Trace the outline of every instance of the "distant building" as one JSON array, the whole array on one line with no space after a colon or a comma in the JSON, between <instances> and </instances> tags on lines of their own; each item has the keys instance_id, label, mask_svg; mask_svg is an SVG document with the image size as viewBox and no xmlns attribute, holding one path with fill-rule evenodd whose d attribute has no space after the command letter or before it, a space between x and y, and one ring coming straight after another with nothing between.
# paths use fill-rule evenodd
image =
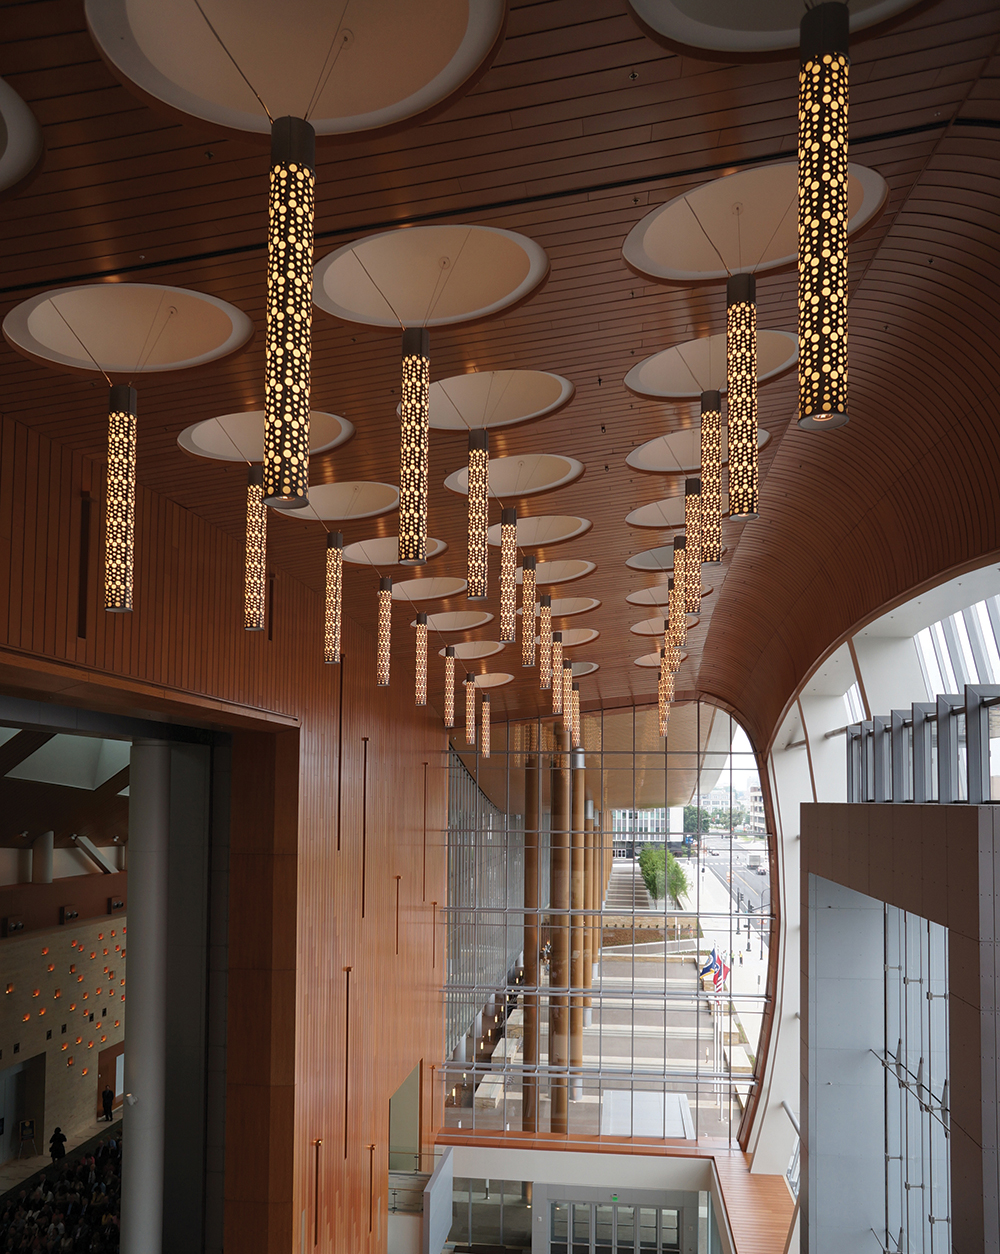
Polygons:
<instances>
[{"instance_id":1,"label":"distant building","mask_svg":"<svg viewBox=\"0 0 1000 1254\"><path fill-rule=\"evenodd\" d=\"M749 809L748 830L755 833L764 834L766 829L762 792L758 783L751 783L749 790Z\"/></svg>"}]
</instances>

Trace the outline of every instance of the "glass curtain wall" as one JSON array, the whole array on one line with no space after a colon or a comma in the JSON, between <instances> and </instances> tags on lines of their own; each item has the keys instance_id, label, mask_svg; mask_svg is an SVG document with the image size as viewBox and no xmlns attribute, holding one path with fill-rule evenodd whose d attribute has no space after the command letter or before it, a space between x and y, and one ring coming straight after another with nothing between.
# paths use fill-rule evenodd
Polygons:
<instances>
[{"instance_id":1,"label":"glass curtain wall","mask_svg":"<svg viewBox=\"0 0 1000 1254\"><path fill-rule=\"evenodd\" d=\"M769 837L755 828L752 792L760 790L756 762L743 730L728 714L702 701L672 705L667 739L659 738L655 707L584 713L581 748L574 751L558 720L494 724L492 757L485 760L454 743L449 851L452 896L449 901L448 1055L444 1068L446 1126L495 1131L552 1132L611 1141L710 1138L733 1144L754 1086L758 1044L767 999L771 919ZM507 868L487 877L484 855ZM504 979L500 954L514 962ZM497 901L501 884L507 884L507 904Z\"/></svg>"}]
</instances>

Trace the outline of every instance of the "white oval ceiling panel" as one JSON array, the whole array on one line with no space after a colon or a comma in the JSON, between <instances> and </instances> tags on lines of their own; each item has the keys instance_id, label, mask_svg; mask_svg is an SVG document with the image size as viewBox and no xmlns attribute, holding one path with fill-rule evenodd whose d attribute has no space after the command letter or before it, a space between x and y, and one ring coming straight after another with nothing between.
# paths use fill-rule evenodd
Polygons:
<instances>
[{"instance_id":1,"label":"white oval ceiling panel","mask_svg":"<svg viewBox=\"0 0 1000 1254\"><path fill-rule=\"evenodd\" d=\"M491 459L489 463L489 485L491 497L504 501L556 489L577 479L584 471L583 463L571 457L548 453L544 454L525 454ZM443 485L455 493L468 495L468 466L465 465L447 477Z\"/></svg>"},{"instance_id":2,"label":"white oval ceiling panel","mask_svg":"<svg viewBox=\"0 0 1000 1254\"><path fill-rule=\"evenodd\" d=\"M375 566L395 566L399 564L398 543L398 536L377 537L345 545L343 552L344 560L351 563ZM439 539L427 537L427 556L428 560L438 556L447 550L447 543Z\"/></svg>"},{"instance_id":3,"label":"white oval ceiling panel","mask_svg":"<svg viewBox=\"0 0 1000 1254\"><path fill-rule=\"evenodd\" d=\"M594 662L573 662L572 667L572 673L575 678L590 674L600 669L599 664Z\"/></svg>"},{"instance_id":4,"label":"white oval ceiling panel","mask_svg":"<svg viewBox=\"0 0 1000 1254\"><path fill-rule=\"evenodd\" d=\"M39 164L43 154L43 137L41 129L30 107L4 80L0 79L0 192L16 187L27 179Z\"/></svg>"},{"instance_id":5,"label":"white oval ceiling panel","mask_svg":"<svg viewBox=\"0 0 1000 1254\"><path fill-rule=\"evenodd\" d=\"M456 658L469 660L482 658L494 655L502 651L505 646L501 643L493 641L468 641L453 645ZM445 657L445 649L443 648L437 651L441 657Z\"/></svg>"},{"instance_id":6,"label":"white oval ceiling panel","mask_svg":"<svg viewBox=\"0 0 1000 1254\"><path fill-rule=\"evenodd\" d=\"M765 53L798 48L803 5L796 0L755 0L752 5L743 0L714 0L710 5L701 0L628 0L629 6L639 26L654 38L660 38L670 46L728 53ZM851 0L850 31L858 32L904 12L918 0Z\"/></svg>"},{"instance_id":7,"label":"white oval ceiling panel","mask_svg":"<svg viewBox=\"0 0 1000 1254\"><path fill-rule=\"evenodd\" d=\"M641 636L662 636L664 629L664 616L646 619L632 625L629 629L631 633ZM700 619L689 615L687 619L687 628L691 629L699 623Z\"/></svg>"},{"instance_id":8,"label":"white oval ceiling panel","mask_svg":"<svg viewBox=\"0 0 1000 1254\"><path fill-rule=\"evenodd\" d=\"M726 391L726 335L719 334L697 338L666 349L645 359L629 370L624 379L625 387L634 394L645 399L698 400L704 390ZM775 330L759 330L758 335L758 380L759 385L790 370L798 361L798 343L796 334Z\"/></svg>"},{"instance_id":9,"label":"white oval ceiling panel","mask_svg":"<svg viewBox=\"0 0 1000 1254\"><path fill-rule=\"evenodd\" d=\"M472 429L508 426L547 416L562 408L574 395L574 386L568 379L547 372L524 370L475 371L432 382L429 391L429 425L434 429L466 431Z\"/></svg>"},{"instance_id":10,"label":"white oval ceiling panel","mask_svg":"<svg viewBox=\"0 0 1000 1254\"><path fill-rule=\"evenodd\" d=\"M596 640L600 635L599 630L586 628L571 628L562 630L563 644L564 648L573 647ZM536 644L541 643L536 635Z\"/></svg>"},{"instance_id":11,"label":"white oval ceiling panel","mask_svg":"<svg viewBox=\"0 0 1000 1254\"><path fill-rule=\"evenodd\" d=\"M634 665L647 668L659 668L661 660L658 652L650 653L634 659ZM688 657L687 653L681 652L678 662L683 663Z\"/></svg>"},{"instance_id":12,"label":"white oval ceiling panel","mask_svg":"<svg viewBox=\"0 0 1000 1254\"><path fill-rule=\"evenodd\" d=\"M499 673L479 673L475 675L475 686L478 688L493 688L503 686L512 682L514 677L510 674L497 672Z\"/></svg>"},{"instance_id":13,"label":"white oval ceiling panel","mask_svg":"<svg viewBox=\"0 0 1000 1254\"><path fill-rule=\"evenodd\" d=\"M633 468L648 472L664 474L693 474L700 471L701 461L701 430L699 426L657 437L634 449L626 456L626 463ZM758 428L758 449L763 448L770 439L770 434L765 428ZM728 461L727 428L723 427L722 464L726 465Z\"/></svg>"},{"instance_id":14,"label":"white oval ceiling panel","mask_svg":"<svg viewBox=\"0 0 1000 1254\"><path fill-rule=\"evenodd\" d=\"M551 613L553 618L570 616L581 613L588 612L600 606L602 601L594 598L584 597L569 597L565 598L553 598L551 604ZM536 602L535 609L535 618L540 616L540 604ZM521 613L520 609L516 612Z\"/></svg>"},{"instance_id":15,"label":"white oval ceiling panel","mask_svg":"<svg viewBox=\"0 0 1000 1254\"><path fill-rule=\"evenodd\" d=\"M666 582L650 588L643 589L627 595L625 599L627 603L640 606L651 607L657 606L666 607L668 603L669 592ZM714 588L702 586L702 599L710 594Z\"/></svg>"},{"instance_id":16,"label":"white oval ceiling panel","mask_svg":"<svg viewBox=\"0 0 1000 1254\"><path fill-rule=\"evenodd\" d=\"M264 410L258 410L225 415L205 420L184 429L177 437L178 443L183 450L195 456L223 461L263 463L263 442ZM314 456L340 446L354 435L354 425L344 418L320 411L310 411L310 455Z\"/></svg>"},{"instance_id":17,"label":"white oval ceiling panel","mask_svg":"<svg viewBox=\"0 0 1000 1254\"><path fill-rule=\"evenodd\" d=\"M485 611L445 611L428 615L428 628L435 631L446 632L470 630L492 621L493 615ZM410 626L416 626L414 621Z\"/></svg>"},{"instance_id":18,"label":"white oval ceiling panel","mask_svg":"<svg viewBox=\"0 0 1000 1254\"><path fill-rule=\"evenodd\" d=\"M683 527L685 523L684 496L680 495L663 499L640 507L630 512L626 517L625 522L632 527L661 529ZM723 517L728 514L728 491L723 491L721 495Z\"/></svg>"},{"instance_id":19,"label":"white oval ceiling panel","mask_svg":"<svg viewBox=\"0 0 1000 1254\"><path fill-rule=\"evenodd\" d=\"M627 559L626 564L631 569L645 571L672 572L674 561L674 550L671 544L650 549L633 555Z\"/></svg>"},{"instance_id":20,"label":"white oval ceiling panel","mask_svg":"<svg viewBox=\"0 0 1000 1254\"><path fill-rule=\"evenodd\" d=\"M536 562L536 585L550 585L572 581L582 578L596 570L596 563L582 559L566 559L562 560ZM522 584L523 569L519 566L516 572L516 583Z\"/></svg>"},{"instance_id":21,"label":"white oval ceiling panel","mask_svg":"<svg viewBox=\"0 0 1000 1254\"><path fill-rule=\"evenodd\" d=\"M746 169L701 185L665 203L644 217L627 236L622 251L625 261L637 272L666 282L695 283L725 279L731 274L750 272L755 274L790 266L796 262L798 242L797 203L797 162L786 162ZM852 163L849 167L849 235L868 224L883 209L889 189L880 173Z\"/></svg>"},{"instance_id":22,"label":"white oval ceiling panel","mask_svg":"<svg viewBox=\"0 0 1000 1254\"><path fill-rule=\"evenodd\" d=\"M486 318L525 299L546 277L550 265L543 249L526 236L500 228L461 224L404 228L369 236L337 249L321 260L314 268L314 302L320 308L345 321L380 327L439 327Z\"/></svg>"},{"instance_id":23,"label":"white oval ceiling panel","mask_svg":"<svg viewBox=\"0 0 1000 1254\"><path fill-rule=\"evenodd\" d=\"M556 544L579 536L589 531L592 525L590 521L576 516L539 515L530 517L519 517L517 524L517 546L536 547ZM500 546L500 523L489 526L488 536L489 543L494 546Z\"/></svg>"},{"instance_id":24,"label":"white oval ceiling panel","mask_svg":"<svg viewBox=\"0 0 1000 1254\"><path fill-rule=\"evenodd\" d=\"M495 55L503 36L507 5L501 0L368 0L359 5L332 5L322 0L286 0L278 7L266 0L215 0L209 9L216 38L197 4L176 0L137 3L126 0L86 0L85 13L92 37L107 59L144 93L179 111L226 129L268 134L271 123L248 83L268 105L272 116L308 117L319 135L352 135L410 124L459 93Z\"/></svg>"},{"instance_id":25,"label":"white oval ceiling panel","mask_svg":"<svg viewBox=\"0 0 1000 1254\"><path fill-rule=\"evenodd\" d=\"M49 290L14 307L3 321L3 334L11 346L28 357L71 372L102 373L129 377L185 369L220 360L242 349L253 336L253 323L238 308L213 296L188 289L141 283L105 283Z\"/></svg>"},{"instance_id":26,"label":"white oval ceiling panel","mask_svg":"<svg viewBox=\"0 0 1000 1254\"><path fill-rule=\"evenodd\" d=\"M331 522L372 517L389 512L397 508L399 499L398 489L393 485L374 482L354 481L345 481L340 483L310 485L307 505L287 508L280 506L272 506L275 512L301 518L309 518L321 522Z\"/></svg>"},{"instance_id":27,"label":"white oval ceiling panel","mask_svg":"<svg viewBox=\"0 0 1000 1254\"><path fill-rule=\"evenodd\" d=\"M467 582L464 578L442 576L400 581L394 581L392 591L392 599L401 601L418 602L425 600L442 599L461 594L467 590Z\"/></svg>"}]
</instances>

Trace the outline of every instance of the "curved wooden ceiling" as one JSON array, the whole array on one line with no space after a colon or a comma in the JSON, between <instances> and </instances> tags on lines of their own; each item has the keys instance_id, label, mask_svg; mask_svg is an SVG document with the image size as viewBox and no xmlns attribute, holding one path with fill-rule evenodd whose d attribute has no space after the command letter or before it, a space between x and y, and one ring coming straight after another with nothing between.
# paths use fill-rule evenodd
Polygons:
<instances>
[{"instance_id":1,"label":"curved wooden ceiling","mask_svg":"<svg viewBox=\"0 0 1000 1254\"><path fill-rule=\"evenodd\" d=\"M471 369L534 368L563 374L577 385L575 401L548 420L492 433L493 456L548 450L581 459L587 473L572 485L524 503L523 513L577 513L594 521L589 534L538 553L540 558L588 557L599 569L572 588L603 605L566 625L598 628L601 637L571 654L601 667L580 683L584 702L612 705L655 697L655 673L632 665L643 643L627 629L644 614L624 596L656 581L623 565L659 534L625 526L628 511L683 489L682 481L632 471L624 461L633 446L694 420L694 406L643 402L625 392L621 379L636 361L674 342L724 330L724 288L667 288L636 278L620 259L621 240L650 207L724 171L795 153L796 59L732 65L670 54L643 36L620 3L601 0L512 4L507 39L492 69L465 99L434 121L408 133L319 150L317 255L393 223L466 219L527 233L549 252L552 276L536 298L491 323L432 334L432 379ZM1000 258L996 205L1000 186L1000 11L991 0L937 0L887 32L856 44L851 75L851 158L879 169L891 187L886 212L851 248L851 425L835 433L809 436L794 425L794 376L761 390L760 421L774 436L762 454L761 519L751 524L724 523L725 561L686 648L678 695L705 694L735 711L763 747L786 701L811 664L852 625L911 587L999 549L1000 437L997 294ZM56 284L119 275L197 288L237 304L262 328L267 155L260 148L160 117L115 81L94 50L75 0L46 0L6 9L0 73L33 107L46 134L46 161L34 184L0 207L0 316L25 296ZM242 536L245 475L239 466L194 462L176 447L176 433L201 418L262 406L261 334L245 355L216 368L140 383L140 481L236 537ZM396 479L399 338L337 323L316 311L313 406L347 416L358 429L353 442L314 462L313 480ZM106 442L104 386L44 371L0 345L4 411L81 454L101 459ZM450 544L427 575L464 575L465 500L443 489L443 479L466 459L462 433L432 432L430 531ZM271 517L270 561L317 590L323 585L324 539L320 524ZM761 326L795 330L794 275L762 276L758 291ZM518 678L493 696L496 715L548 709L511 647L498 657ZM368 626L374 623L376 572L354 567L346 572L346 612ZM409 682L410 619L395 615L395 682ZM393 531L392 515L344 526L346 542ZM432 649L431 700L442 679Z\"/></svg>"}]
</instances>

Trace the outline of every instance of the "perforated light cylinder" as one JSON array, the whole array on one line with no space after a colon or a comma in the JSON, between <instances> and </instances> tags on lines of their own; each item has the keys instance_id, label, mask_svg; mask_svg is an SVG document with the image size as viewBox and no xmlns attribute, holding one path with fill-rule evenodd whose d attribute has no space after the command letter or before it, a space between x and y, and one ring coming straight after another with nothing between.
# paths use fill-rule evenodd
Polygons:
<instances>
[{"instance_id":1,"label":"perforated light cylinder","mask_svg":"<svg viewBox=\"0 0 1000 1254\"><path fill-rule=\"evenodd\" d=\"M522 561L522 625L522 667L532 667L535 663L535 606L536 584L536 557L527 555Z\"/></svg>"},{"instance_id":2,"label":"perforated light cylinder","mask_svg":"<svg viewBox=\"0 0 1000 1254\"><path fill-rule=\"evenodd\" d=\"M675 577L670 577L668 581L668 629L671 642L676 649L680 649L686 641L686 620L683 599Z\"/></svg>"},{"instance_id":3,"label":"perforated light cylinder","mask_svg":"<svg viewBox=\"0 0 1000 1254\"><path fill-rule=\"evenodd\" d=\"M388 687L390 679L392 577L381 577L378 594L377 651L377 687Z\"/></svg>"},{"instance_id":4,"label":"perforated light cylinder","mask_svg":"<svg viewBox=\"0 0 1000 1254\"><path fill-rule=\"evenodd\" d=\"M315 175L315 132L309 123L299 118L283 117L273 121L269 199L265 349L264 501L302 508L308 503L311 341Z\"/></svg>"},{"instance_id":5,"label":"perforated light cylinder","mask_svg":"<svg viewBox=\"0 0 1000 1254\"><path fill-rule=\"evenodd\" d=\"M471 746L476 744L476 699L475 674L467 673L464 683L466 706L466 743Z\"/></svg>"},{"instance_id":6,"label":"perforated light cylinder","mask_svg":"<svg viewBox=\"0 0 1000 1254\"><path fill-rule=\"evenodd\" d=\"M516 556L517 534L517 512L515 507L503 508L501 522L500 614L499 640L503 643L513 643L516 638Z\"/></svg>"},{"instance_id":7,"label":"perforated light cylinder","mask_svg":"<svg viewBox=\"0 0 1000 1254\"><path fill-rule=\"evenodd\" d=\"M582 741L582 733L580 709L580 690L578 682L572 682L572 743L574 748L580 748Z\"/></svg>"},{"instance_id":8,"label":"perforated light cylinder","mask_svg":"<svg viewBox=\"0 0 1000 1254\"><path fill-rule=\"evenodd\" d=\"M722 513L721 488L722 468L721 445L721 397L719 391L706 391L701 394L701 557L702 564L716 564L722 561L722 544L721 525Z\"/></svg>"},{"instance_id":9,"label":"perforated light cylinder","mask_svg":"<svg viewBox=\"0 0 1000 1254\"><path fill-rule=\"evenodd\" d=\"M545 690L551 686L552 678L553 660L552 656L553 640L551 613L551 595L544 594L539 597L539 655L540 689Z\"/></svg>"},{"instance_id":10,"label":"perforated light cylinder","mask_svg":"<svg viewBox=\"0 0 1000 1254\"><path fill-rule=\"evenodd\" d=\"M562 697L563 693L562 680L563 646L561 631L552 632L551 657L552 714L562 714Z\"/></svg>"},{"instance_id":11,"label":"perforated light cylinder","mask_svg":"<svg viewBox=\"0 0 1000 1254\"><path fill-rule=\"evenodd\" d=\"M678 670L680 662L680 650L673 642L671 635L671 629L669 619L664 618L663 644L660 649L665 652L667 666L673 673Z\"/></svg>"},{"instance_id":12,"label":"perforated light cylinder","mask_svg":"<svg viewBox=\"0 0 1000 1254\"><path fill-rule=\"evenodd\" d=\"M661 649L660 654L661 659L658 682L658 699L659 731L661 738L667 736L667 729L670 704L673 700L674 684L674 675L668 664L667 649Z\"/></svg>"},{"instance_id":13,"label":"perforated light cylinder","mask_svg":"<svg viewBox=\"0 0 1000 1254\"><path fill-rule=\"evenodd\" d=\"M427 705L427 638L428 630L426 613L418 613L416 620L415 633L415 705L422 706Z\"/></svg>"},{"instance_id":14,"label":"perforated light cylinder","mask_svg":"<svg viewBox=\"0 0 1000 1254\"><path fill-rule=\"evenodd\" d=\"M683 644L686 637L686 622L683 618L687 611L687 586L688 582L687 561L687 538L683 533L673 538L675 602L680 614L681 620L684 624L684 632L678 644ZM668 612L673 616L668 597Z\"/></svg>"},{"instance_id":15,"label":"perforated light cylinder","mask_svg":"<svg viewBox=\"0 0 1000 1254\"><path fill-rule=\"evenodd\" d=\"M402 345L399 528L399 560L401 565L421 565L426 561L429 428L429 334L426 328L408 328L403 331Z\"/></svg>"},{"instance_id":16,"label":"perforated light cylinder","mask_svg":"<svg viewBox=\"0 0 1000 1254\"><path fill-rule=\"evenodd\" d=\"M561 681L562 691L562 715L564 725L571 733L573 729L572 676L572 662L567 659L563 661Z\"/></svg>"},{"instance_id":17,"label":"perforated light cylinder","mask_svg":"<svg viewBox=\"0 0 1000 1254\"><path fill-rule=\"evenodd\" d=\"M702 521L701 479L690 478L685 481L685 536L686 540L685 575L685 600L687 613L699 613L702 591L701 568L702 559L701 544Z\"/></svg>"},{"instance_id":18,"label":"perforated light cylinder","mask_svg":"<svg viewBox=\"0 0 1000 1254\"><path fill-rule=\"evenodd\" d=\"M491 722L491 710L490 697L488 693L484 693L482 698L481 713L480 744L480 751L483 758L490 758Z\"/></svg>"},{"instance_id":19,"label":"perforated light cylinder","mask_svg":"<svg viewBox=\"0 0 1000 1254\"><path fill-rule=\"evenodd\" d=\"M445 677L444 700L444 726L449 729L454 727L455 701L455 646L447 646L445 650Z\"/></svg>"},{"instance_id":20,"label":"perforated light cylinder","mask_svg":"<svg viewBox=\"0 0 1000 1254\"><path fill-rule=\"evenodd\" d=\"M485 600L488 594L488 511L489 489L489 442L488 431L483 427L469 431L468 444L469 465L468 470L468 513L467 594L469 600Z\"/></svg>"},{"instance_id":21,"label":"perforated light cylinder","mask_svg":"<svg viewBox=\"0 0 1000 1254\"><path fill-rule=\"evenodd\" d=\"M325 615L324 648L324 662L328 664L340 664L341 658L342 595L343 585L343 535L340 531L327 533L326 562Z\"/></svg>"},{"instance_id":22,"label":"perforated light cylinder","mask_svg":"<svg viewBox=\"0 0 1000 1254\"><path fill-rule=\"evenodd\" d=\"M263 468L259 465L250 465L248 473L246 513L244 615L244 623L246 631L261 631L265 628L266 605L266 545L267 511L263 498Z\"/></svg>"},{"instance_id":23,"label":"perforated light cylinder","mask_svg":"<svg viewBox=\"0 0 1000 1254\"><path fill-rule=\"evenodd\" d=\"M758 516L757 344L755 278L751 273L731 276L727 283L727 445L729 472L729 497L730 517L754 520Z\"/></svg>"},{"instance_id":24,"label":"perforated light cylinder","mask_svg":"<svg viewBox=\"0 0 1000 1254\"><path fill-rule=\"evenodd\" d=\"M800 26L798 169L798 252L799 426L814 431L834 429L848 422L848 179L849 15L847 3L822 3L806 11Z\"/></svg>"},{"instance_id":25,"label":"perforated light cylinder","mask_svg":"<svg viewBox=\"0 0 1000 1254\"><path fill-rule=\"evenodd\" d=\"M124 385L111 386L109 400L107 489L106 494L105 609L112 612L130 612L132 607L134 552L134 520L135 502L137 394L135 389Z\"/></svg>"}]
</instances>

